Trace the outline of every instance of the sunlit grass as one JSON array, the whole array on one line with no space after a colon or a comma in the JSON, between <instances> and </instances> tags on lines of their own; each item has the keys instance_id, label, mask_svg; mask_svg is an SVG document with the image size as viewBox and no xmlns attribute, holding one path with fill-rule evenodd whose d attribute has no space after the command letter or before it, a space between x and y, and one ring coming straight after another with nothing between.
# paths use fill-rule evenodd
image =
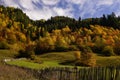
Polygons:
<instances>
[{"instance_id":1,"label":"sunlit grass","mask_svg":"<svg viewBox=\"0 0 120 80\"><path fill-rule=\"evenodd\" d=\"M0 64L2 64L3 59L9 58L13 58L16 54L18 54L16 51L12 50L0 50Z\"/></svg>"},{"instance_id":2,"label":"sunlit grass","mask_svg":"<svg viewBox=\"0 0 120 80\"><path fill-rule=\"evenodd\" d=\"M56 52L46 53L39 56L41 60L45 60L49 61L50 60L58 61L62 62L60 61L70 60L74 60L75 59L74 55L74 51L71 51L67 52Z\"/></svg>"},{"instance_id":3,"label":"sunlit grass","mask_svg":"<svg viewBox=\"0 0 120 80\"><path fill-rule=\"evenodd\" d=\"M35 69L40 69L50 67L63 67L63 65L58 65L60 64L56 61L44 61L44 62L40 64L26 61L17 60L15 61L11 61L7 62L7 64L20 66L21 67L23 67Z\"/></svg>"},{"instance_id":4,"label":"sunlit grass","mask_svg":"<svg viewBox=\"0 0 120 80\"><path fill-rule=\"evenodd\" d=\"M108 57L99 56L95 57L97 58L97 65L100 66L120 66L120 56L112 56Z\"/></svg>"},{"instance_id":5,"label":"sunlit grass","mask_svg":"<svg viewBox=\"0 0 120 80\"><path fill-rule=\"evenodd\" d=\"M22 67L35 68L37 69L41 66L39 64L35 63L28 62L24 61L17 60L8 62L7 63L11 65L16 65Z\"/></svg>"},{"instance_id":6,"label":"sunlit grass","mask_svg":"<svg viewBox=\"0 0 120 80\"><path fill-rule=\"evenodd\" d=\"M42 62L41 64L37 63L34 63L34 60L33 62L28 60L18 60L7 62L7 63L11 65L15 65L23 67L31 68L36 69L40 69L48 67L74 67L75 63L74 62L75 58L74 56L74 52L51 52L53 53L49 53L43 54L38 56ZM96 55L96 66L120 66L120 56L112 56L108 57L100 56ZM65 62L67 63L63 65L59 63L63 63L61 62ZM68 64L67 62L68 60ZM72 62L74 63L71 63Z\"/></svg>"}]
</instances>

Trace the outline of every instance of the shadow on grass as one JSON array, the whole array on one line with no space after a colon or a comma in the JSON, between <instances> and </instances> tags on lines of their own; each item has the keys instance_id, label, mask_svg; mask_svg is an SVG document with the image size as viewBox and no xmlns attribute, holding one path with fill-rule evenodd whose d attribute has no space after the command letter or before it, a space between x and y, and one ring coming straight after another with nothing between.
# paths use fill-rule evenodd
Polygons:
<instances>
[{"instance_id":1,"label":"shadow on grass","mask_svg":"<svg viewBox=\"0 0 120 80\"><path fill-rule=\"evenodd\" d=\"M65 60L65 61L58 63L61 65L66 65L75 66L76 60Z\"/></svg>"}]
</instances>

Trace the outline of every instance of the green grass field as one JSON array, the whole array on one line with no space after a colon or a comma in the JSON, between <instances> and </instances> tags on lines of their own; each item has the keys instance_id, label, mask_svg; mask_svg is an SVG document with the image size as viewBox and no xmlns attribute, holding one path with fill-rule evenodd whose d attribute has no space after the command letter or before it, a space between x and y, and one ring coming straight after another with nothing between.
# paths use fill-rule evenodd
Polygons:
<instances>
[{"instance_id":1,"label":"green grass field","mask_svg":"<svg viewBox=\"0 0 120 80\"><path fill-rule=\"evenodd\" d=\"M45 61L41 64L31 62L25 61L15 60L17 61L13 61L7 62L7 64L20 66L21 67L23 67L35 69L40 69L48 67L56 67L61 66L57 63L59 62L53 61Z\"/></svg>"},{"instance_id":2,"label":"green grass field","mask_svg":"<svg viewBox=\"0 0 120 80\"><path fill-rule=\"evenodd\" d=\"M10 58L14 58L16 54L17 54L19 53L13 50L0 50L0 64L2 64L3 59Z\"/></svg>"},{"instance_id":3,"label":"green grass field","mask_svg":"<svg viewBox=\"0 0 120 80\"><path fill-rule=\"evenodd\" d=\"M75 58L74 55L74 51L70 51L72 52L53 52L40 55L36 56L43 62L40 64L32 62L34 61L26 60L15 60L8 62L7 63L7 64L20 66L30 68L39 69L49 67L67 67L65 66L70 67L74 67L75 64L74 63ZM96 59L97 63L96 61L97 66L120 66L120 56L111 56L109 57L99 56L97 54ZM0 50L0 65L3 63L1 63L3 59L8 58L14 58L14 55L18 54L17 53L17 52L10 50ZM64 65L59 63L63 63L64 61L65 63Z\"/></svg>"},{"instance_id":4,"label":"green grass field","mask_svg":"<svg viewBox=\"0 0 120 80\"><path fill-rule=\"evenodd\" d=\"M74 65L75 56L74 58L74 52L53 52L44 54L38 56L43 63L40 64L32 62L33 61L25 60L19 60L7 62L7 64L20 66L30 68L39 69L49 67L74 67L75 63ZM100 56L96 56L97 66L119 66L120 64L120 56L114 56L106 57ZM64 62L66 63L63 65L59 63L61 63Z\"/></svg>"},{"instance_id":5,"label":"green grass field","mask_svg":"<svg viewBox=\"0 0 120 80\"><path fill-rule=\"evenodd\" d=\"M0 63L0 70L1 71L0 73L1 77L0 75L0 80L24 80L22 79L27 80L37 80L36 76L31 73L27 71L27 69L22 68L18 68L21 67L23 67L35 69L43 69L49 67L69 67L73 68L74 66L73 67L75 59L74 55L74 51L70 51L72 52L53 52L40 55L37 56L42 63L41 64L37 63L34 63L34 61L27 59L20 59L22 60L17 59L12 61L8 61L7 64L10 64L8 65L2 65L4 64ZM119 66L120 64L120 56L115 56L107 57L96 55L97 65L98 66ZM17 54L17 52L9 50L0 50L0 60L2 61L4 59L8 59L12 58L11 59L15 57L13 56ZM63 65L59 63L64 63L62 62L67 62ZM82 68L84 67L78 66L78 68ZM16 65L14 66L9 66L9 65ZM14 67L16 66L20 66L19 67ZM8 74L10 75L7 75ZM14 76L15 75L17 76Z\"/></svg>"},{"instance_id":6,"label":"green grass field","mask_svg":"<svg viewBox=\"0 0 120 80\"><path fill-rule=\"evenodd\" d=\"M41 60L46 60L51 61L52 60L60 62L58 63L65 62L66 62L66 64L74 65L74 63L70 63L70 62L74 62L75 58L74 55L74 51L70 51L72 52L55 52L44 54L40 56ZM114 56L106 57L104 56L96 55L96 65L99 66L120 66L120 56Z\"/></svg>"},{"instance_id":7,"label":"green grass field","mask_svg":"<svg viewBox=\"0 0 120 80\"><path fill-rule=\"evenodd\" d=\"M50 60L58 61L62 62L60 61L70 60L74 60L75 59L74 55L74 51L69 51L71 52L54 52L48 53L41 55L39 55L40 59L43 60L49 61Z\"/></svg>"},{"instance_id":8,"label":"green grass field","mask_svg":"<svg viewBox=\"0 0 120 80\"><path fill-rule=\"evenodd\" d=\"M120 66L120 56L112 56L108 57L98 56L96 57L97 59L97 65L100 66L104 66L102 67L107 66Z\"/></svg>"},{"instance_id":9,"label":"green grass field","mask_svg":"<svg viewBox=\"0 0 120 80\"><path fill-rule=\"evenodd\" d=\"M49 53L41 55L38 56L42 62L42 64L35 63L31 61L27 60L18 60L7 62L7 64L20 66L23 67L31 68L36 69L40 69L48 67L75 67L71 65L63 65L59 63L70 60L75 60L74 53L75 52L51 52L53 53Z\"/></svg>"}]
</instances>

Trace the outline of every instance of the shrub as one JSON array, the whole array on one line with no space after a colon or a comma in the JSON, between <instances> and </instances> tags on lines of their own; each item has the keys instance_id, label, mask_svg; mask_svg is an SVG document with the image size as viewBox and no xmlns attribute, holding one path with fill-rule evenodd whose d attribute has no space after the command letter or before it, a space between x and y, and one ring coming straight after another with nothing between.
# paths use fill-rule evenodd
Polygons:
<instances>
[{"instance_id":1,"label":"shrub","mask_svg":"<svg viewBox=\"0 0 120 80\"><path fill-rule=\"evenodd\" d=\"M92 66L92 67L96 65L96 59L95 55L92 51L90 47L84 46L83 48L82 46L82 50L81 48L82 52L80 56L80 60L76 62L76 65L87 66Z\"/></svg>"},{"instance_id":2,"label":"shrub","mask_svg":"<svg viewBox=\"0 0 120 80\"><path fill-rule=\"evenodd\" d=\"M76 61L76 65L81 66L89 66L93 67L96 66L96 59L95 54L88 52L86 53L82 53L80 59L81 60Z\"/></svg>"},{"instance_id":3,"label":"shrub","mask_svg":"<svg viewBox=\"0 0 120 80\"><path fill-rule=\"evenodd\" d=\"M32 51L20 50L18 55L16 56L20 58L20 57L31 58L31 55L35 53Z\"/></svg>"},{"instance_id":4,"label":"shrub","mask_svg":"<svg viewBox=\"0 0 120 80\"><path fill-rule=\"evenodd\" d=\"M101 45L97 46L99 45L95 45L91 47L92 51L95 53L101 54L102 51L105 46L106 45ZM100 42L100 44L101 44L101 43Z\"/></svg>"},{"instance_id":5,"label":"shrub","mask_svg":"<svg viewBox=\"0 0 120 80\"><path fill-rule=\"evenodd\" d=\"M32 54L30 59L34 61L32 62L38 63L42 63L41 59L38 57L34 55L33 56Z\"/></svg>"},{"instance_id":6,"label":"shrub","mask_svg":"<svg viewBox=\"0 0 120 80\"><path fill-rule=\"evenodd\" d=\"M102 50L102 54L106 56L110 56L114 55L114 51L112 47L111 46L107 46L103 48L105 49Z\"/></svg>"},{"instance_id":7,"label":"shrub","mask_svg":"<svg viewBox=\"0 0 120 80\"><path fill-rule=\"evenodd\" d=\"M0 49L9 49L10 48L8 43L4 41L0 41Z\"/></svg>"},{"instance_id":8,"label":"shrub","mask_svg":"<svg viewBox=\"0 0 120 80\"><path fill-rule=\"evenodd\" d=\"M94 44L95 45L91 46L91 48L94 53L99 53L100 55L102 51L105 46L106 46L105 41L105 40L100 37L97 36L97 37L93 39Z\"/></svg>"},{"instance_id":9,"label":"shrub","mask_svg":"<svg viewBox=\"0 0 120 80\"><path fill-rule=\"evenodd\" d=\"M80 45L78 46L80 51L85 52L92 52L91 48L88 46L84 45Z\"/></svg>"},{"instance_id":10,"label":"shrub","mask_svg":"<svg viewBox=\"0 0 120 80\"><path fill-rule=\"evenodd\" d=\"M19 55L16 57L21 57L32 58L33 55L35 55L34 48L34 46L32 45L27 45L26 48L19 51Z\"/></svg>"},{"instance_id":11,"label":"shrub","mask_svg":"<svg viewBox=\"0 0 120 80\"><path fill-rule=\"evenodd\" d=\"M36 41L35 53L38 54L43 54L44 53L53 51L55 48L55 46L51 43L53 42L50 43L48 39L41 38L39 41Z\"/></svg>"},{"instance_id":12,"label":"shrub","mask_svg":"<svg viewBox=\"0 0 120 80\"><path fill-rule=\"evenodd\" d=\"M56 48L55 46L55 51L59 52L68 51L69 50L68 46L57 46Z\"/></svg>"},{"instance_id":13,"label":"shrub","mask_svg":"<svg viewBox=\"0 0 120 80\"><path fill-rule=\"evenodd\" d=\"M16 43L11 45L10 44L10 49L16 51L17 51L21 50L25 48L25 44L23 43Z\"/></svg>"},{"instance_id":14,"label":"shrub","mask_svg":"<svg viewBox=\"0 0 120 80\"><path fill-rule=\"evenodd\" d=\"M114 48L113 48L116 55L120 55L120 41L117 41L115 44Z\"/></svg>"},{"instance_id":15,"label":"shrub","mask_svg":"<svg viewBox=\"0 0 120 80\"><path fill-rule=\"evenodd\" d=\"M74 54L75 58L77 59L75 60L80 60L80 55L81 55L80 51L75 51Z\"/></svg>"},{"instance_id":16,"label":"shrub","mask_svg":"<svg viewBox=\"0 0 120 80\"><path fill-rule=\"evenodd\" d=\"M55 43L55 50L58 51L68 51L69 49L69 45L68 44L63 37L59 36L61 37L58 37Z\"/></svg>"},{"instance_id":17,"label":"shrub","mask_svg":"<svg viewBox=\"0 0 120 80\"><path fill-rule=\"evenodd\" d=\"M69 48L70 51L75 51L79 50L77 46L75 45L70 45Z\"/></svg>"},{"instance_id":18,"label":"shrub","mask_svg":"<svg viewBox=\"0 0 120 80\"><path fill-rule=\"evenodd\" d=\"M20 52L19 53L16 57L25 57L26 56L25 52L26 51L22 49L18 51Z\"/></svg>"}]
</instances>

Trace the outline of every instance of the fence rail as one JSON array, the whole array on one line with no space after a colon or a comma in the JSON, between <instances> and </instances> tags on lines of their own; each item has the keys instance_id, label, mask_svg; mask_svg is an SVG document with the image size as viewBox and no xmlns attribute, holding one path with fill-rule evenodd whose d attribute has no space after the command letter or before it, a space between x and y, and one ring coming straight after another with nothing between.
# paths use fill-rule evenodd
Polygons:
<instances>
[{"instance_id":1,"label":"fence rail","mask_svg":"<svg viewBox=\"0 0 120 80\"><path fill-rule=\"evenodd\" d=\"M117 67L95 67L93 68L48 68L41 70L37 70L35 73L35 74L39 80L120 80L120 66L119 68Z\"/></svg>"},{"instance_id":2,"label":"fence rail","mask_svg":"<svg viewBox=\"0 0 120 80\"><path fill-rule=\"evenodd\" d=\"M80 68L74 67L76 68L62 67L51 68L47 68L40 70L36 70L28 68L22 67L20 67L16 66L16 67L24 69L31 73L33 73L33 74L37 79L38 80L120 80L120 67L89 67L85 68L84 66L84 68ZM9 65L7 66L11 66L13 65Z\"/></svg>"}]
</instances>

